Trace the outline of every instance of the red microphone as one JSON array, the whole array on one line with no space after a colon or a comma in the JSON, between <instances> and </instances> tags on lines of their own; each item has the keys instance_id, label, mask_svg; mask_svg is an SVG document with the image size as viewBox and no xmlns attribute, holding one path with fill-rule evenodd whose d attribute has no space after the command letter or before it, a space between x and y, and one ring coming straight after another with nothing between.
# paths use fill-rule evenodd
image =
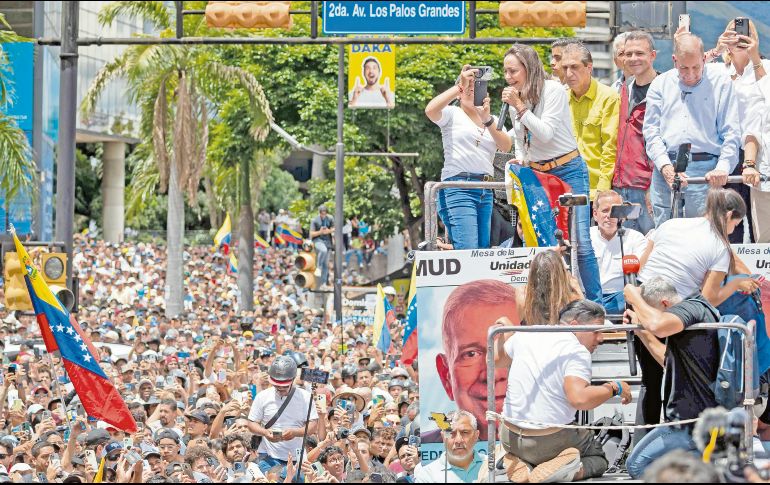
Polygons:
<instances>
[{"instance_id":1,"label":"red microphone","mask_svg":"<svg viewBox=\"0 0 770 485\"><path fill-rule=\"evenodd\" d=\"M635 255L631 254L626 254L622 259L622 266L624 275L626 279L626 283L630 283L636 286L637 284L636 280L636 276L639 271L640 267L640 262L639 258Z\"/></svg>"}]
</instances>

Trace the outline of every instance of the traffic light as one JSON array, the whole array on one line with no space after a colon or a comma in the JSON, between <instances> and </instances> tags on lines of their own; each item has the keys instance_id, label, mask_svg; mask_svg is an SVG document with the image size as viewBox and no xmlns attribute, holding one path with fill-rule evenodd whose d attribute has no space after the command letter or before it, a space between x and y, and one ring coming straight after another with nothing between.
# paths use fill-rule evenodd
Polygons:
<instances>
[{"instance_id":1,"label":"traffic light","mask_svg":"<svg viewBox=\"0 0 770 485\"><path fill-rule=\"evenodd\" d=\"M291 1L208 1L205 11L205 16L209 27L224 28L281 28L290 29L292 24L290 12Z\"/></svg>"},{"instance_id":2,"label":"traffic light","mask_svg":"<svg viewBox=\"0 0 770 485\"><path fill-rule=\"evenodd\" d=\"M62 285L66 286L67 261L67 257L66 253L43 253L41 256L41 263L43 279L49 285Z\"/></svg>"},{"instance_id":3,"label":"traffic light","mask_svg":"<svg viewBox=\"0 0 770 485\"><path fill-rule=\"evenodd\" d=\"M586 27L586 1L501 1L499 8L499 18L501 27Z\"/></svg>"},{"instance_id":4,"label":"traffic light","mask_svg":"<svg viewBox=\"0 0 770 485\"><path fill-rule=\"evenodd\" d=\"M24 278L19 258L17 252L5 252L3 266L5 305L9 310L33 311L33 307Z\"/></svg>"},{"instance_id":5,"label":"traffic light","mask_svg":"<svg viewBox=\"0 0 770 485\"><path fill-rule=\"evenodd\" d=\"M300 272L295 276L294 280L296 285L302 288L311 289L315 288L316 280L315 276L316 264L316 259L314 254L309 252L301 252L295 259L295 266Z\"/></svg>"}]
</instances>

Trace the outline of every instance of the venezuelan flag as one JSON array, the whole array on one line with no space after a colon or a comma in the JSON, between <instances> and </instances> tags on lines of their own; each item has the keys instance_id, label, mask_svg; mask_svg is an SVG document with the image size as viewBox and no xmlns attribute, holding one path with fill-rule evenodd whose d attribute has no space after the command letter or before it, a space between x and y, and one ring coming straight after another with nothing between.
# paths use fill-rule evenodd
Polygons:
<instances>
[{"instance_id":1,"label":"venezuelan flag","mask_svg":"<svg viewBox=\"0 0 770 485\"><path fill-rule=\"evenodd\" d=\"M288 226L282 224L277 227L276 232L280 237L284 241L290 244L301 245L303 244L303 239L301 234L295 231L291 230Z\"/></svg>"},{"instance_id":2,"label":"venezuelan flag","mask_svg":"<svg viewBox=\"0 0 770 485\"><path fill-rule=\"evenodd\" d=\"M237 274L238 270L238 263L236 257L234 253L230 253L229 257L228 272L232 274Z\"/></svg>"},{"instance_id":3,"label":"venezuelan flag","mask_svg":"<svg viewBox=\"0 0 770 485\"><path fill-rule=\"evenodd\" d=\"M215 249L219 249L220 247L224 247L223 251L226 256L229 253L231 241L232 233L231 222L230 217L228 212L222 226L218 231L214 237Z\"/></svg>"},{"instance_id":4,"label":"venezuelan flag","mask_svg":"<svg viewBox=\"0 0 770 485\"><path fill-rule=\"evenodd\" d=\"M16 235L15 230L11 227L11 231L27 288L44 344L48 353L58 353L68 376L87 414L110 424L116 428L128 433L136 433L137 426L123 399L99 364L99 353L75 319L61 303L43 279L39 271L33 264L32 260Z\"/></svg>"},{"instance_id":5,"label":"venezuelan flag","mask_svg":"<svg viewBox=\"0 0 770 485\"><path fill-rule=\"evenodd\" d=\"M392 341L390 333L390 326L396 321L395 312L385 295L381 284L378 284L377 291L377 300L375 310L373 341L378 349L387 355L392 348Z\"/></svg>"},{"instance_id":6,"label":"venezuelan flag","mask_svg":"<svg viewBox=\"0 0 770 485\"><path fill-rule=\"evenodd\" d=\"M522 225L524 242L527 247L542 247L555 246L557 242L555 232L557 228L563 231L565 239L568 239L568 225L567 221L568 211L560 207L558 201L559 196L571 191L571 187L556 176L540 172L515 164L509 163L506 172L506 189L508 193L508 201L517 208Z\"/></svg>"},{"instance_id":7,"label":"venezuelan flag","mask_svg":"<svg viewBox=\"0 0 770 485\"><path fill-rule=\"evenodd\" d=\"M255 248L267 249L269 248L269 244L262 238L258 234L256 235L255 236Z\"/></svg>"},{"instance_id":8,"label":"venezuelan flag","mask_svg":"<svg viewBox=\"0 0 770 485\"><path fill-rule=\"evenodd\" d=\"M402 357L401 360L404 365L411 365L418 355L417 311L416 288L416 271L417 263L413 265L410 289L408 299L408 305L406 317L407 323L404 334L403 341Z\"/></svg>"}]
</instances>

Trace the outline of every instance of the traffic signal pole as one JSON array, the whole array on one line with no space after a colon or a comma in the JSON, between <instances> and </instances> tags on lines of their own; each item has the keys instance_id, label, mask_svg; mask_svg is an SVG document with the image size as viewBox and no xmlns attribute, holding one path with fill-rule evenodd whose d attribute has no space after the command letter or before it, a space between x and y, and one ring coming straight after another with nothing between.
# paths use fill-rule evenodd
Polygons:
<instances>
[{"instance_id":1,"label":"traffic signal pole","mask_svg":"<svg viewBox=\"0 0 770 485\"><path fill-rule=\"evenodd\" d=\"M344 333L342 313L342 273L344 245L343 240L344 211L343 213L344 195L344 137L343 133L345 100L344 72L345 62L345 45L338 45L338 87L337 120L337 137L335 171L335 246L334 269L334 304L335 320L340 324L341 345L344 345Z\"/></svg>"},{"instance_id":2,"label":"traffic signal pole","mask_svg":"<svg viewBox=\"0 0 770 485\"><path fill-rule=\"evenodd\" d=\"M73 261L73 243L75 196L75 150L78 59L79 7L79 1L62 2L62 16L60 60L59 130L58 137L58 150L56 180L55 240L64 242L68 262ZM71 281L72 271L72 264L66 264L67 283Z\"/></svg>"}]
</instances>

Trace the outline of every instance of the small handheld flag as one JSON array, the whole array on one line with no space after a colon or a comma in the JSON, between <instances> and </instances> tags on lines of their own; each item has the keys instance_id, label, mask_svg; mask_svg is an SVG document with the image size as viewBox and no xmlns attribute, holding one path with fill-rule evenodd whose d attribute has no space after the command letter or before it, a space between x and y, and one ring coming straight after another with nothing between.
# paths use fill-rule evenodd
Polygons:
<instances>
[{"instance_id":1,"label":"small handheld flag","mask_svg":"<svg viewBox=\"0 0 770 485\"><path fill-rule=\"evenodd\" d=\"M377 300L375 310L373 341L377 348L385 354L391 353L392 345L392 341L390 333L390 326L394 323L396 319L394 310L383 291L382 285L378 283L377 292Z\"/></svg>"},{"instance_id":2,"label":"small handheld flag","mask_svg":"<svg viewBox=\"0 0 770 485\"><path fill-rule=\"evenodd\" d=\"M407 323L404 333L403 341L402 356L401 360L404 365L411 365L418 355L417 311L416 288L416 272L417 264L415 263L412 269L412 274L408 299L408 305L406 317Z\"/></svg>"},{"instance_id":3,"label":"small handheld flag","mask_svg":"<svg viewBox=\"0 0 770 485\"><path fill-rule=\"evenodd\" d=\"M259 234L255 235L255 248L260 249L268 249L269 245Z\"/></svg>"},{"instance_id":4,"label":"small handheld flag","mask_svg":"<svg viewBox=\"0 0 770 485\"><path fill-rule=\"evenodd\" d=\"M290 229L287 225L282 224L277 227L276 232L282 240L290 244L298 245L302 245L303 241L302 235L299 233Z\"/></svg>"},{"instance_id":5,"label":"small handheld flag","mask_svg":"<svg viewBox=\"0 0 770 485\"><path fill-rule=\"evenodd\" d=\"M228 212L222 226L217 232L214 238L215 245L215 249L220 249L218 248L223 247L223 251L226 256L229 252L231 243L232 233L231 222L230 217Z\"/></svg>"},{"instance_id":6,"label":"small handheld flag","mask_svg":"<svg viewBox=\"0 0 770 485\"><path fill-rule=\"evenodd\" d=\"M45 282L26 250L12 229L12 234L21 265L22 271L46 349L50 353L59 352L66 372L87 414L105 422L124 432L133 433L137 431L136 423L121 396L99 365L98 352L75 319L64 307Z\"/></svg>"},{"instance_id":7,"label":"small handheld flag","mask_svg":"<svg viewBox=\"0 0 770 485\"><path fill-rule=\"evenodd\" d=\"M237 259L234 253L231 252L229 256L228 271L229 273L233 274L237 274L238 270L238 264Z\"/></svg>"}]
</instances>

